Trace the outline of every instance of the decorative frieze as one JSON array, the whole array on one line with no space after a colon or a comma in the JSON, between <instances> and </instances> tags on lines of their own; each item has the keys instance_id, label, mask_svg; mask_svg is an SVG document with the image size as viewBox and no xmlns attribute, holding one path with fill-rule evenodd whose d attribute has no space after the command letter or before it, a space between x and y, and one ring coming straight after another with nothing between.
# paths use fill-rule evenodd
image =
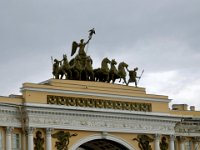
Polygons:
<instances>
[{"instance_id":1,"label":"decorative frieze","mask_svg":"<svg viewBox=\"0 0 200 150\"><path fill-rule=\"evenodd\" d=\"M129 102L117 101L105 100L97 99L85 98L71 97L57 96L51 95L47 95L47 104L65 105L68 106L82 107L99 108L109 109L122 110L136 111L151 112L152 110L152 105L149 103L143 103Z\"/></svg>"}]
</instances>

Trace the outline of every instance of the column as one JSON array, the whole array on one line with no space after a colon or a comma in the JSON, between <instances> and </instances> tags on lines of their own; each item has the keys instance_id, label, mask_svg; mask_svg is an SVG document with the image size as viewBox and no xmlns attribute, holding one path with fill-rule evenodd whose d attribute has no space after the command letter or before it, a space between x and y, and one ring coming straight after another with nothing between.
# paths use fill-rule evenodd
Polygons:
<instances>
[{"instance_id":1,"label":"column","mask_svg":"<svg viewBox=\"0 0 200 150\"><path fill-rule=\"evenodd\" d=\"M26 150L27 138L26 139L27 136L25 131L23 131L22 136L22 146L23 150Z\"/></svg>"},{"instance_id":2,"label":"column","mask_svg":"<svg viewBox=\"0 0 200 150\"><path fill-rule=\"evenodd\" d=\"M11 137L13 128L11 127L6 127L6 150L11 150L11 146L12 148L11 143Z\"/></svg>"},{"instance_id":3,"label":"column","mask_svg":"<svg viewBox=\"0 0 200 150\"><path fill-rule=\"evenodd\" d=\"M184 144L185 138L184 137L180 137L180 150L185 150L185 148Z\"/></svg>"},{"instance_id":4,"label":"column","mask_svg":"<svg viewBox=\"0 0 200 150\"><path fill-rule=\"evenodd\" d=\"M170 135L170 150L174 150L175 148L174 147L175 145L174 144L175 136L174 135Z\"/></svg>"},{"instance_id":5,"label":"column","mask_svg":"<svg viewBox=\"0 0 200 150\"><path fill-rule=\"evenodd\" d=\"M52 129L51 128L47 128L46 131L46 150L52 150L51 136Z\"/></svg>"},{"instance_id":6,"label":"column","mask_svg":"<svg viewBox=\"0 0 200 150\"><path fill-rule=\"evenodd\" d=\"M33 134L34 128L33 127L29 127L27 130L28 134L28 150L33 150L34 149L33 138Z\"/></svg>"},{"instance_id":7,"label":"column","mask_svg":"<svg viewBox=\"0 0 200 150\"><path fill-rule=\"evenodd\" d=\"M194 137L193 140L193 148L194 150L198 150L200 147L200 137Z\"/></svg>"},{"instance_id":8,"label":"column","mask_svg":"<svg viewBox=\"0 0 200 150\"><path fill-rule=\"evenodd\" d=\"M161 135L157 134L155 136L155 150L160 150L160 145L159 147L160 141L160 136Z\"/></svg>"},{"instance_id":9,"label":"column","mask_svg":"<svg viewBox=\"0 0 200 150\"><path fill-rule=\"evenodd\" d=\"M196 141L194 144L194 150L198 150L200 147L200 143Z\"/></svg>"}]
</instances>

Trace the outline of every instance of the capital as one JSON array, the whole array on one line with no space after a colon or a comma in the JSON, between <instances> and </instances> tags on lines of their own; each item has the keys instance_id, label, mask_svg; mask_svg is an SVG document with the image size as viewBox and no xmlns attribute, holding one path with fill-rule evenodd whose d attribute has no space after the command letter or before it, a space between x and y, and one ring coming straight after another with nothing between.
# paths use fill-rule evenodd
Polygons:
<instances>
[{"instance_id":1,"label":"capital","mask_svg":"<svg viewBox=\"0 0 200 150\"><path fill-rule=\"evenodd\" d=\"M11 134L14 128L12 127L6 127L6 134Z\"/></svg>"},{"instance_id":2,"label":"capital","mask_svg":"<svg viewBox=\"0 0 200 150\"><path fill-rule=\"evenodd\" d=\"M170 141L174 141L176 137L175 135L170 135Z\"/></svg>"},{"instance_id":3,"label":"capital","mask_svg":"<svg viewBox=\"0 0 200 150\"><path fill-rule=\"evenodd\" d=\"M26 131L28 135L33 134L33 133L35 129L34 127L28 127L27 126Z\"/></svg>"},{"instance_id":4,"label":"capital","mask_svg":"<svg viewBox=\"0 0 200 150\"><path fill-rule=\"evenodd\" d=\"M161 138L160 134L155 134L154 137L155 140L160 140L160 136Z\"/></svg>"},{"instance_id":5,"label":"capital","mask_svg":"<svg viewBox=\"0 0 200 150\"><path fill-rule=\"evenodd\" d=\"M46 133L47 135L51 135L51 133L53 129L51 128L46 128Z\"/></svg>"}]
</instances>

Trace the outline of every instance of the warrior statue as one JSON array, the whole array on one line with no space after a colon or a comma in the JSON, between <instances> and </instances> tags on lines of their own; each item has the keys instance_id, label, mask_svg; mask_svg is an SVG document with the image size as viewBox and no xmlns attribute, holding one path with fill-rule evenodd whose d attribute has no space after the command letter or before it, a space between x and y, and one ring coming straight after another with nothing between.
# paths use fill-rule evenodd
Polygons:
<instances>
[{"instance_id":1,"label":"warrior statue","mask_svg":"<svg viewBox=\"0 0 200 150\"><path fill-rule=\"evenodd\" d=\"M137 87L137 78L139 78L139 79L141 78L137 76L137 74L138 68L136 68L138 67L134 68L134 70L128 70L128 67L127 69L129 73L129 79L127 85L131 82L134 82L135 83L135 87Z\"/></svg>"}]
</instances>

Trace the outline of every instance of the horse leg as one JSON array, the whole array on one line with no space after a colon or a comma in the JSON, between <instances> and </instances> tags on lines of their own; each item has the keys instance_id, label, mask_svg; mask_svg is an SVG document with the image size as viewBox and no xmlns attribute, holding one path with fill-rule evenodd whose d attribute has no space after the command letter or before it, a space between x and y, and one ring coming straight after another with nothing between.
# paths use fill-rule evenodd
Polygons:
<instances>
[{"instance_id":1,"label":"horse leg","mask_svg":"<svg viewBox=\"0 0 200 150\"><path fill-rule=\"evenodd\" d=\"M129 82L130 84L130 79L129 79L126 85L128 86Z\"/></svg>"},{"instance_id":2,"label":"horse leg","mask_svg":"<svg viewBox=\"0 0 200 150\"><path fill-rule=\"evenodd\" d=\"M79 71L79 80L81 80L82 73L83 72Z\"/></svg>"},{"instance_id":3,"label":"horse leg","mask_svg":"<svg viewBox=\"0 0 200 150\"><path fill-rule=\"evenodd\" d=\"M119 82L120 84L121 81L121 76Z\"/></svg>"},{"instance_id":4,"label":"horse leg","mask_svg":"<svg viewBox=\"0 0 200 150\"><path fill-rule=\"evenodd\" d=\"M127 84L125 76L123 79L125 84Z\"/></svg>"},{"instance_id":5,"label":"horse leg","mask_svg":"<svg viewBox=\"0 0 200 150\"><path fill-rule=\"evenodd\" d=\"M67 78L65 78L71 80L72 78L72 74L71 70L67 70Z\"/></svg>"},{"instance_id":6,"label":"horse leg","mask_svg":"<svg viewBox=\"0 0 200 150\"><path fill-rule=\"evenodd\" d=\"M112 77L112 83L113 85L115 81L115 77L113 72Z\"/></svg>"},{"instance_id":7,"label":"horse leg","mask_svg":"<svg viewBox=\"0 0 200 150\"><path fill-rule=\"evenodd\" d=\"M60 78L61 80L63 78L63 74L59 74L61 75Z\"/></svg>"},{"instance_id":8,"label":"horse leg","mask_svg":"<svg viewBox=\"0 0 200 150\"><path fill-rule=\"evenodd\" d=\"M108 82L109 84L109 73L108 75L107 73L105 82Z\"/></svg>"},{"instance_id":9,"label":"horse leg","mask_svg":"<svg viewBox=\"0 0 200 150\"><path fill-rule=\"evenodd\" d=\"M112 81L113 85L114 84L116 79L114 78Z\"/></svg>"},{"instance_id":10,"label":"horse leg","mask_svg":"<svg viewBox=\"0 0 200 150\"><path fill-rule=\"evenodd\" d=\"M90 77L91 75L90 80L93 81L94 81L94 72L91 72Z\"/></svg>"}]
</instances>

